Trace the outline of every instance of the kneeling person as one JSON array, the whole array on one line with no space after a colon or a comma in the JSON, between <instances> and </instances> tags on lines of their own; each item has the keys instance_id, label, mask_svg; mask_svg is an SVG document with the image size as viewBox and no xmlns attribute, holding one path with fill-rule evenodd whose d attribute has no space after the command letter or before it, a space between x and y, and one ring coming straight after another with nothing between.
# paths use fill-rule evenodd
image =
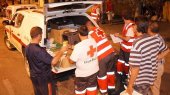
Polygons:
<instances>
[{"instance_id":1,"label":"kneeling person","mask_svg":"<svg viewBox=\"0 0 170 95\"><path fill-rule=\"evenodd\" d=\"M81 26L79 30L78 29L79 36L81 40L81 42L80 42L74 46L74 49L70 57L70 59L71 63L76 62L76 69L75 73L76 77L75 82L75 94L78 95L97 95L97 73L99 69L98 65L97 54L96 47L96 43L92 38L88 38L88 30L86 26Z\"/></svg>"}]
</instances>

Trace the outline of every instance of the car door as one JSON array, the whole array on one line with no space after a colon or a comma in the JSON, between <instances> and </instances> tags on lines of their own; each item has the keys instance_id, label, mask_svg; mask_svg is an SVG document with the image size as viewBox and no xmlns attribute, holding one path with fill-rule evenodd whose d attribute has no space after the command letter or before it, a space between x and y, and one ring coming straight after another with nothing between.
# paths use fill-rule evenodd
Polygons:
<instances>
[{"instance_id":1,"label":"car door","mask_svg":"<svg viewBox=\"0 0 170 95\"><path fill-rule=\"evenodd\" d=\"M12 21L13 23L13 25L11 25L11 41L16 48L21 52L21 48L22 44L20 35L22 22L24 18L24 15L20 14L21 13L16 13Z\"/></svg>"}]
</instances>

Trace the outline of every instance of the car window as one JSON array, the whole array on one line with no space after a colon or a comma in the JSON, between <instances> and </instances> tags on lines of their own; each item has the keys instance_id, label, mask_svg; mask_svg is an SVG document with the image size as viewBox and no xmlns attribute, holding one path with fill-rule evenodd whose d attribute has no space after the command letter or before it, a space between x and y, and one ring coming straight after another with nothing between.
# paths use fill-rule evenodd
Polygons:
<instances>
[{"instance_id":1,"label":"car window","mask_svg":"<svg viewBox=\"0 0 170 95\"><path fill-rule=\"evenodd\" d=\"M22 23L24 16L22 14L18 14L16 18L15 19L15 27L20 27Z\"/></svg>"},{"instance_id":2,"label":"car window","mask_svg":"<svg viewBox=\"0 0 170 95\"><path fill-rule=\"evenodd\" d=\"M17 12L18 11L24 10L27 10L29 8L23 7L25 8L19 8L15 11Z\"/></svg>"},{"instance_id":3,"label":"car window","mask_svg":"<svg viewBox=\"0 0 170 95\"><path fill-rule=\"evenodd\" d=\"M36 7L30 7L30 9L36 9Z\"/></svg>"}]
</instances>

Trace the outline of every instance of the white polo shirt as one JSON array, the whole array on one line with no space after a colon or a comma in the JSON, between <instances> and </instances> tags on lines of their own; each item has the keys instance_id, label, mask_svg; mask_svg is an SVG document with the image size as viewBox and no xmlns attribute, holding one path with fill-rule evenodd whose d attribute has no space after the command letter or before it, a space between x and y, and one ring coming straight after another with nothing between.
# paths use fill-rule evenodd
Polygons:
<instances>
[{"instance_id":1,"label":"white polo shirt","mask_svg":"<svg viewBox=\"0 0 170 95\"><path fill-rule=\"evenodd\" d=\"M95 40L91 38L87 39L86 39L82 41L75 45L74 49L70 57L71 60L75 62L76 62L76 69L75 73L76 77L86 77L91 75L97 72L98 72L99 69L97 57L97 53L96 46L97 46Z\"/></svg>"}]
</instances>

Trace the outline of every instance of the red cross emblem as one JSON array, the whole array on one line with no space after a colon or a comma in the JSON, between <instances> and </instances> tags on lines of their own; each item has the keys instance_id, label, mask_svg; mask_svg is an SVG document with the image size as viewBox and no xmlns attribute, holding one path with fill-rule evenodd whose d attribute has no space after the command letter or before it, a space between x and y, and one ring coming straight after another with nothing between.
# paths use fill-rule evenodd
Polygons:
<instances>
[{"instance_id":1,"label":"red cross emblem","mask_svg":"<svg viewBox=\"0 0 170 95\"><path fill-rule=\"evenodd\" d=\"M96 48L93 48L92 44L89 48L91 49L87 52L87 55L90 55L90 57L93 57L95 52L96 52Z\"/></svg>"},{"instance_id":2,"label":"red cross emblem","mask_svg":"<svg viewBox=\"0 0 170 95\"><path fill-rule=\"evenodd\" d=\"M98 29L97 29L96 33L98 37L105 38L105 33L102 31Z\"/></svg>"}]
</instances>

